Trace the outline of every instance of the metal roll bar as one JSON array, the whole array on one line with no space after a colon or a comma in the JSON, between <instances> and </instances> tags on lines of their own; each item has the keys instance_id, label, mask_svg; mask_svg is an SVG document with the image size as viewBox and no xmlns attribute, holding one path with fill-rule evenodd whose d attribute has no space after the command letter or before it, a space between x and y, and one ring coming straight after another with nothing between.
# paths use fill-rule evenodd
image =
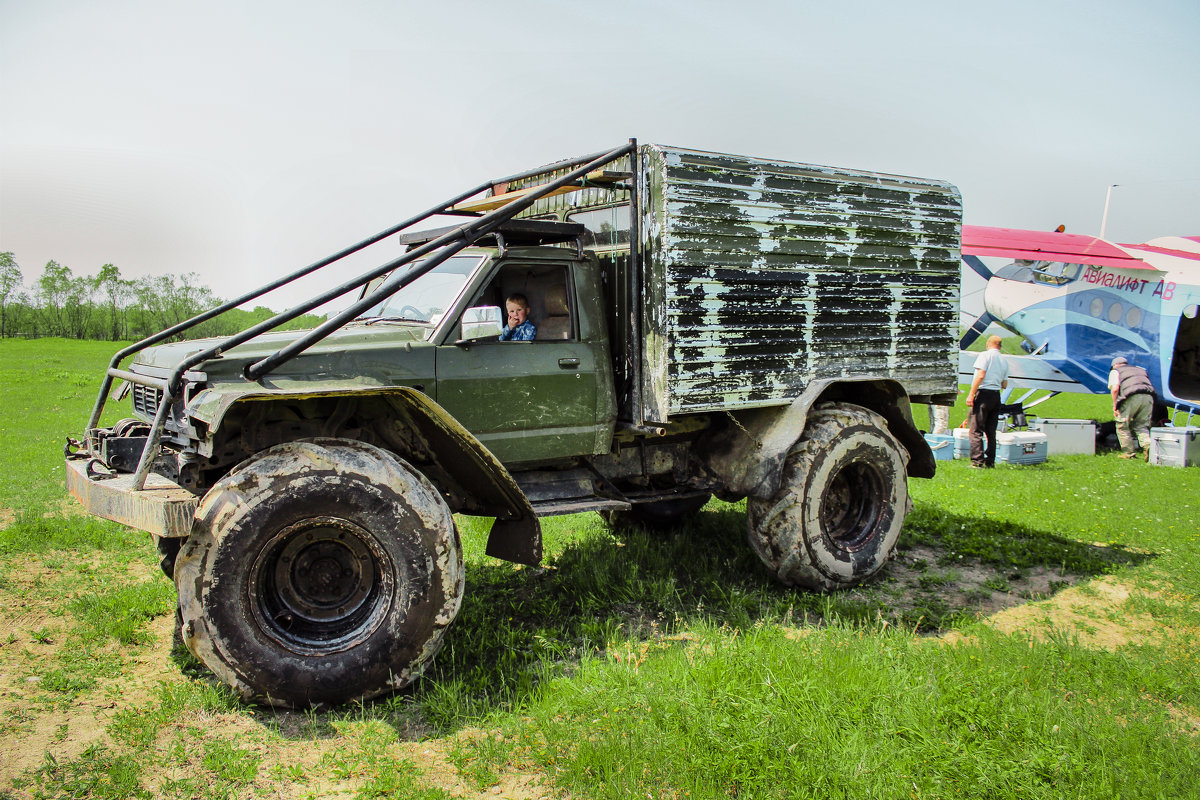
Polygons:
<instances>
[{"instance_id":1,"label":"metal roll bar","mask_svg":"<svg viewBox=\"0 0 1200 800\"><path fill-rule=\"evenodd\" d=\"M441 249L418 267L359 299L346 309L303 336L245 369L246 380L256 381L333 333L368 309L431 270L461 250L494 233L504 223L554 191L584 178L588 173L627 155L636 155L636 139L618 148L564 161L487 182L310 265L144 339L116 353L110 362L85 432L85 442L97 427L115 378L160 389L164 391L133 479L132 489L142 490L158 451L169 410L181 392L183 374L196 366L349 292L359 288L387 273ZM403 230L437 215L457 215L477 217L441 236L336 287L183 359L165 381L119 369L121 360L338 261ZM574 169L486 214L453 209L458 204L490 188L567 168Z\"/></svg>"}]
</instances>

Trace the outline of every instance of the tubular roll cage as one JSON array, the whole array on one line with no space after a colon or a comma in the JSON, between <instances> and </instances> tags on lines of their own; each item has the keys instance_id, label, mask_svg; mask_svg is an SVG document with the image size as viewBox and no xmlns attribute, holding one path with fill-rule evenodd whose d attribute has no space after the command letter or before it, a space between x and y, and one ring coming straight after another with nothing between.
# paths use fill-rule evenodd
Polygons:
<instances>
[{"instance_id":1,"label":"tubular roll cage","mask_svg":"<svg viewBox=\"0 0 1200 800\"><path fill-rule=\"evenodd\" d=\"M441 251L394 281L364 296L331 319L267 357L245 367L244 378L255 382L462 250L495 233L502 224L533 205L537 200L571 184L583 185L587 174L626 156L631 158L630 181L631 228L630 265L633 309L640 300L641 271L637 222L638 192L637 143L635 138L619 148L563 161L485 183L297 271L146 338L116 353L111 359L86 429L84 446L90 450L92 433L96 430L115 378L163 392L133 479L132 489L142 491L159 446L167 417L182 389L182 379L190 369L355 289L399 267L415 261L436 250ZM472 216L477 218L305 302L185 358L173 370L169 378L158 378L118 368L125 358L323 268L418 223L438 215ZM549 182L534 187L489 213L455 210L455 206L489 189L572 167L570 171ZM633 421L641 423L640 393L634 390ZM635 386L639 385L640 353L634 351ZM639 348L640 333L635 326L632 338L634 348Z\"/></svg>"}]
</instances>

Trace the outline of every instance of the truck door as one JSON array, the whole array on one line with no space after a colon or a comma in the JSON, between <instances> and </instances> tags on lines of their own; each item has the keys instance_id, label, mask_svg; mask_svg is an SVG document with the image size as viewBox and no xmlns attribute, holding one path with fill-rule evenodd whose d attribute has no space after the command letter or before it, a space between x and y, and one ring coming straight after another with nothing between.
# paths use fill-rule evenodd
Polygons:
<instances>
[{"instance_id":1,"label":"truck door","mask_svg":"<svg viewBox=\"0 0 1200 800\"><path fill-rule=\"evenodd\" d=\"M566 264L506 263L490 283L467 304L504 306L506 298L518 293L526 296L537 335L533 341L479 341L460 345L454 343L459 335L453 328L447 341L436 349L436 399L504 463L535 462L608 451L612 427L611 386L606 351L601 341L588 341L582 330L573 272Z\"/></svg>"}]
</instances>

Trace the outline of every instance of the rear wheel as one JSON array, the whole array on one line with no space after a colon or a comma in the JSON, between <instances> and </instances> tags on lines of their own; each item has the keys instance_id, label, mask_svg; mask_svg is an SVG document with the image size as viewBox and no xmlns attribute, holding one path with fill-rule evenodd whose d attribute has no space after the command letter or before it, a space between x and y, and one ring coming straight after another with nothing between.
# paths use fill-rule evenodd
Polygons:
<instances>
[{"instance_id":1,"label":"rear wheel","mask_svg":"<svg viewBox=\"0 0 1200 800\"><path fill-rule=\"evenodd\" d=\"M193 531L177 560L176 571L185 643L197 658L247 699L278 705L300 706L368 698L409 684L427 667L440 648L445 631L457 613L463 590L463 572L458 537L449 509L434 487L412 467L383 449L350 440L317 439L277 445L239 466L212 488L200 504Z\"/></svg>"},{"instance_id":2,"label":"rear wheel","mask_svg":"<svg viewBox=\"0 0 1200 800\"><path fill-rule=\"evenodd\" d=\"M907 490L907 452L889 432L884 418L868 409L848 403L826 403L813 407L802 435L785 459L780 487L770 500L751 498L747 505L750 544L774 575L785 584L824 591L852 586L874 575L884 566L894 547L911 502Z\"/></svg>"}]
</instances>

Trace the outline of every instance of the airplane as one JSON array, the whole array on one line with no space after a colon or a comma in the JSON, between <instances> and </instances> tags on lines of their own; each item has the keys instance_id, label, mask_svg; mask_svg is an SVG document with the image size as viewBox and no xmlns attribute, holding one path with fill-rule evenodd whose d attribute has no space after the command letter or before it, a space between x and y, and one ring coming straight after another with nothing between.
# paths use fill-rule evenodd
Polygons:
<instances>
[{"instance_id":1,"label":"airplane","mask_svg":"<svg viewBox=\"0 0 1200 800\"><path fill-rule=\"evenodd\" d=\"M1132 364L1146 369L1161 402L1177 413L1200 414L1200 236L1167 236L1139 244L1120 244L1086 235L968 225L962 226L962 262L986 280L984 310L960 339L960 374L969 383L975 354L965 351L993 322L1021 337L1027 356L1009 357L1010 385L1027 389L1024 400L1043 388L1051 393L1025 405L1031 407L1062 391L1105 393L1112 359L1122 355ZM993 271L982 259L1006 259L1008 263Z\"/></svg>"}]
</instances>

